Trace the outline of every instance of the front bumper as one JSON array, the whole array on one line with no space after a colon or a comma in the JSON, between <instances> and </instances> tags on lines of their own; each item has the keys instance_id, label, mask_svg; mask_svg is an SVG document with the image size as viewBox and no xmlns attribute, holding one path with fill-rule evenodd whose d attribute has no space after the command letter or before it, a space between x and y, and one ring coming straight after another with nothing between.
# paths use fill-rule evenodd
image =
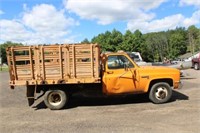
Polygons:
<instances>
[{"instance_id":1,"label":"front bumper","mask_svg":"<svg viewBox=\"0 0 200 133\"><path fill-rule=\"evenodd\" d=\"M181 81L177 81L175 82L174 83L174 89L181 89L183 87L183 83Z\"/></svg>"}]
</instances>

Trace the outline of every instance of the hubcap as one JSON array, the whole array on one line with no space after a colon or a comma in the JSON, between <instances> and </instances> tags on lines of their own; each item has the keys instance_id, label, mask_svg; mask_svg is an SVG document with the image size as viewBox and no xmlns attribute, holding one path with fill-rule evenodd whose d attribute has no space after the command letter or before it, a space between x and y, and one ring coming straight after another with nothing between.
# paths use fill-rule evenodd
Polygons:
<instances>
[{"instance_id":1,"label":"hubcap","mask_svg":"<svg viewBox=\"0 0 200 133\"><path fill-rule=\"evenodd\" d=\"M60 104L62 100L61 95L60 94L56 92L53 92L49 94L49 96L48 100L51 105L56 106Z\"/></svg>"},{"instance_id":2,"label":"hubcap","mask_svg":"<svg viewBox=\"0 0 200 133\"><path fill-rule=\"evenodd\" d=\"M194 68L195 66L195 69L198 69L198 64L195 64Z\"/></svg>"},{"instance_id":3,"label":"hubcap","mask_svg":"<svg viewBox=\"0 0 200 133\"><path fill-rule=\"evenodd\" d=\"M159 87L156 91L155 95L158 100L162 100L166 98L167 96L167 89L164 87Z\"/></svg>"}]
</instances>

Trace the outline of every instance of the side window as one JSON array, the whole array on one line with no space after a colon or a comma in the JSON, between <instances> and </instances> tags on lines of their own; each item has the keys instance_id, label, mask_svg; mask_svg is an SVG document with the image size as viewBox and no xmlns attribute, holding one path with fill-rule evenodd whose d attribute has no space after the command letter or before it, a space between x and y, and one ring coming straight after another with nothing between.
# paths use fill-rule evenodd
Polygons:
<instances>
[{"instance_id":1,"label":"side window","mask_svg":"<svg viewBox=\"0 0 200 133\"><path fill-rule=\"evenodd\" d=\"M130 62L128 58L122 55L112 55L108 56L108 69L118 69L125 68L125 65L129 67L129 68L133 68L134 67L132 63Z\"/></svg>"}]
</instances>

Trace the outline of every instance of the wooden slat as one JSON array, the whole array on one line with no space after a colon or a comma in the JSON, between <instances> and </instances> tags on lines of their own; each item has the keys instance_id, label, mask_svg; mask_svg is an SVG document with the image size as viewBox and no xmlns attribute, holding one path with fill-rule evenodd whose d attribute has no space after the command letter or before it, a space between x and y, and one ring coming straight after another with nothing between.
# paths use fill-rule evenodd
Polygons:
<instances>
[{"instance_id":1,"label":"wooden slat","mask_svg":"<svg viewBox=\"0 0 200 133\"><path fill-rule=\"evenodd\" d=\"M94 67L93 60L94 62L93 49L93 45L90 46L91 56L91 76L94 77Z\"/></svg>"},{"instance_id":2,"label":"wooden slat","mask_svg":"<svg viewBox=\"0 0 200 133\"><path fill-rule=\"evenodd\" d=\"M95 77L99 77L100 73L99 75L99 66L100 68L99 64L100 60L99 59L100 54L100 50L98 46L96 44L95 51L95 60L97 60L93 63L95 63L95 67L97 68L95 68L97 72L95 76Z\"/></svg>"},{"instance_id":3,"label":"wooden slat","mask_svg":"<svg viewBox=\"0 0 200 133\"><path fill-rule=\"evenodd\" d=\"M44 80L45 78L46 75L45 74L45 66L44 57L45 59L44 54L44 47L42 45L41 50L41 55L42 69L42 75Z\"/></svg>"},{"instance_id":4,"label":"wooden slat","mask_svg":"<svg viewBox=\"0 0 200 133\"><path fill-rule=\"evenodd\" d=\"M21 55L19 56L15 56L15 61L25 61L30 60L29 56L27 55Z\"/></svg>"},{"instance_id":5,"label":"wooden slat","mask_svg":"<svg viewBox=\"0 0 200 133\"><path fill-rule=\"evenodd\" d=\"M76 65L75 62L76 64L75 60L76 62L75 56L76 58L75 53L75 46L73 44L72 48L72 52L73 58L72 57L73 70L73 76L76 77Z\"/></svg>"},{"instance_id":6,"label":"wooden slat","mask_svg":"<svg viewBox=\"0 0 200 133\"><path fill-rule=\"evenodd\" d=\"M62 76L66 76L64 77L68 76L68 69L65 68L69 67L67 65L67 57L66 59L67 55L66 48L64 47L62 48L64 52L63 57L64 55L64 75Z\"/></svg>"},{"instance_id":7,"label":"wooden slat","mask_svg":"<svg viewBox=\"0 0 200 133\"><path fill-rule=\"evenodd\" d=\"M12 47L14 51L18 52L21 51L28 51L30 49L26 46L22 46L18 47Z\"/></svg>"},{"instance_id":8,"label":"wooden slat","mask_svg":"<svg viewBox=\"0 0 200 133\"><path fill-rule=\"evenodd\" d=\"M29 56L30 64L31 76L33 80L34 78L34 71L33 62L32 49L33 48L29 47Z\"/></svg>"},{"instance_id":9,"label":"wooden slat","mask_svg":"<svg viewBox=\"0 0 200 133\"><path fill-rule=\"evenodd\" d=\"M62 49L60 45L59 48L59 56L60 70L60 78L63 79L63 70L62 57Z\"/></svg>"},{"instance_id":10,"label":"wooden slat","mask_svg":"<svg viewBox=\"0 0 200 133\"><path fill-rule=\"evenodd\" d=\"M10 69L14 66L11 65L11 62L12 58L10 57L11 53L10 51L10 47L9 46L6 50L7 57L7 61L9 68L8 66L9 69L10 81L13 80L14 80L12 75L12 71L14 70Z\"/></svg>"},{"instance_id":11,"label":"wooden slat","mask_svg":"<svg viewBox=\"0 0 200 133\"><path fill-rule=\"evenodd\" d=\"M36 71L35 76L37 80L39 78L37 77L41 75L41 71L40 58L40 48L39 47L35 47L34 51L35 59Z\"/></svg>"},{"instance_id":12,"label":"wooden slat","mask_svg":"<svg viewBox=\"0 0 200 133\"><path fill-rule=\"evenodd\" d=\"M67 48L66 54L67 52L67 57L66 55L65 60L67 60L67 73L65 73L69 79L71 74L70 71L70 59L69 46Z\"/></svg>"},{"instance_id":13,"label":"wooden slat","mask_svg":"<svg viewBox=\"0 0 200 133\"><path fill-rule=\"evenodd\" d=\"M12 47L11 49L12 61L13 66L12 64L13 68L13 69L15 80L18 80L16 68L16 64L14 51Z\"/></svg>"}]
</instances>

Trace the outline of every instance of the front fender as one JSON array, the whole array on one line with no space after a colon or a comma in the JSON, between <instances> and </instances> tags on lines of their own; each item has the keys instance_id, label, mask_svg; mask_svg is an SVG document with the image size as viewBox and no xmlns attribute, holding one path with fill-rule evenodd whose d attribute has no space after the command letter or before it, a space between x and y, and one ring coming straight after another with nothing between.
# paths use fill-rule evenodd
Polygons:
<instances>
[{"instance_id":1,"label":"front fender","mask_svg":"<svg viewBox=\"0 0 200 133\"><path fill-rule=\"evenodd\" d=\"M173 79L171 78L156 78L149 80L149 83L148 81L145 87L144 92L146 92L150 91L151 87L156 83L161 82L165 82L169 84L171 86L173 86Z\"/></svg>"}]
</instances>

